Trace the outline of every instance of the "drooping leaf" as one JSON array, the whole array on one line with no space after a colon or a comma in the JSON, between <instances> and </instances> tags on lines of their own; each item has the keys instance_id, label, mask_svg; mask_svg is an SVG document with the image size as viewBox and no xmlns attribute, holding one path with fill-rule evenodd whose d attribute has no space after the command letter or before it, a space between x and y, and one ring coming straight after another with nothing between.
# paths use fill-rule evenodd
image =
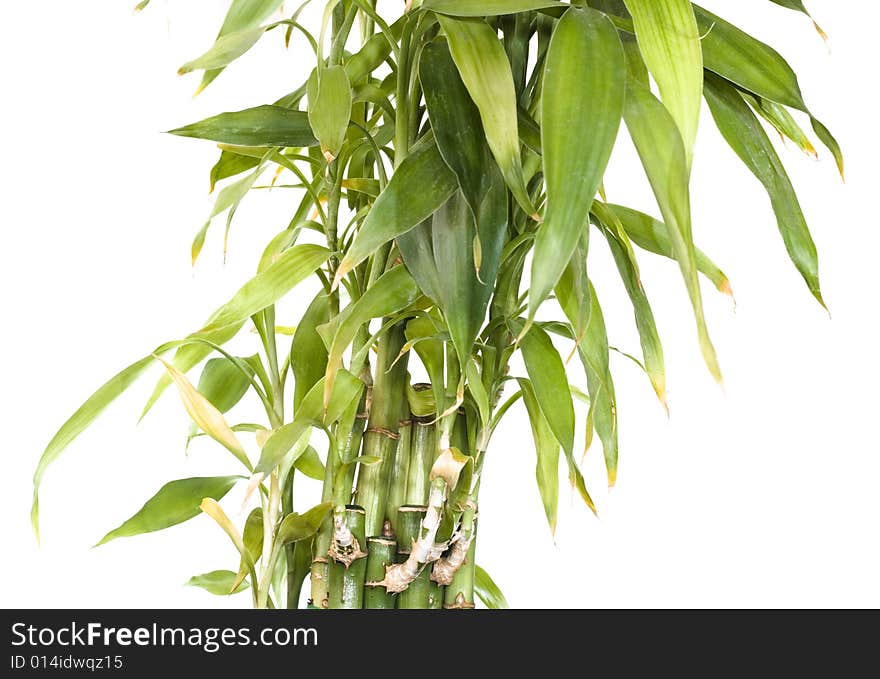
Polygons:
<instances>
[{"instance_id":1,"label":"drooping leaf","mask_svg":"<svg viewBox=\"0 0 880 679\"><path fill-rule=\"evenodd\" d=\"M243 476L225 476L223 477L203 477L175 480L166 484L131 517L103 537L97 544L101 545L119 537L128 537L164 529L179 524L200 514L200 504L204 498L209 497L219 501Z\"/></svg>"},{"instance_id":2,"label":"drooping leaf","mask_svg":"<svg viewBox=\"0 0 880 679\"><path fill-rule=\"evenodd\" d=\"M210 175L210 192L214 192L217 182L227 178L235 176L254 168L260 163L260 159L252 156L248 156L224 150L211 170Z\"/></svg>"},{"instance_id":3,"label":"drooping leaf","mask_svg":"<svg viewBox=\"0 0 880 679\"><path fill-rule=\"evenodd\" d=\"M428 141L416 145L397 169L385 189L376 200L352 245L340 263L337 275L337 281L374 252L377 248L412 229L429 217L456 191L456 178L444 161L437 147L433 142Z\"/></svg>"},{"instance_id":4,"label":"drooping leaf","mask_svg":"<svg viewBox=\"0 0 880 679\"><path fill-rule=\"evenodd\" d=\"M236 579L236 573L228 570L217 570L194 576L184 584L190 586L198 587L205 590L214 595L223 596L243 592L249 588L249 582L243 581L234 586Z\"/></svg>"},{"instance_id":5,"label":"drooping leaf","mask_svg":"<svg viewBox=\"0 0 880 679\"><path fill-rule=\"evenodd\" d=\"M304 452L295 460L295 468L310 478L322 481L325 476L325 467L320 458L316 450L311 446L307 446Z\"/></svg>"},{"instance_id":6,"label":"drooping leaf","mask_svg":"<svg viewBox=\"0 0 880 679\"><path fill-rule=\"evenodd\" d=\"M218 34L218 41L225 36L257 27L283 4L283 0L233 0ZM198 91L204 90L223 70L222 66L205 72Z\"/></svg>"},{"instance_id":7,"label":"drooping leaf","mask_svg":"<svg viewBox=\"0 0 880 679\"><path fill-rule=\"evenodd\" d=\"M178 71L179 76L198 70L204 70L221 69L247 52L257 43L264 32L264 28L252 28L225 35L219 38L209 50L200 56L182 65Z\"/></svg>"},{"instance_id":8,"label":"drooping leaf","mask_svg":"<svg viewBox=\"0 0 880 679\"><path fill-rule=\"evenodd\" d=\"M333 157L338 156L344 142L351 115L352 101L352 91L345 69L339 65L318 69L314 69L308 83L308 94L309 100L308 119L312 129L323 151Z\"/></svg>"},{"instance_id":9,"label":"drooping leaf","mask_svg":"<svg viewBox=\"0 0 880 679\"><path fill-rule=\"evenodd\" d=\"M749 104L752 109L772 126L782 137L791 141L805 153L813 158L819 158L816 150L808 136L791 114L784 106L775 102L744 91L737 90L741 97Z\"/></svg>"},{"instance_id":10,"label":"drooping leaf","mask_svg":"<svg viewBox=\"0 0 880 679\"><path fill-rule=\"evenodd\" d=\"M451 53L462 79L479 111L488 144L514 197L526 213L535 216L535 209L527 192L523 175L518 128L516 93L511 69L504 49L495 32L481 19L456 19L440 14L439 21L448 40Z\"/></svg>"},{"instance_id":11,"label":"drooping leaf","mask_svg":"<svg viewBox=\"0 0 880 679\"><path fill-rule=\"evenodd\" d=\"M241 534L229 518L217 501L209 497L205 497L199 506L201 511L211 517L228 536L239 553L245 559L249 559L249 554L243 542Z\"/></svg>"},{"instance_id":12,"label":"drooping leaf","mask_svg":"<svg viewBox=\"0 0 880 679\"><path fill-rule=\"evenodd\" d=\"M778 226L790 258L803 277L813 295L824 306L820 286L818 271L818 255L793 186L771 142L759 121L735 88L722 78L709 73L707 77L705 95L712 114L723 137L744 163L766 188L778 220Z\"/></svg>"},{"instance_id":13,"label":"drooping leaf","mask_svg":"<svg viewBox=\"0 0 880 679\"><path fill-rule=\"evenodd\" d=\"M316 329L329 321L329 302L326 294L322 291L310 304L297 327L293 337L290 356L294 379L294 388L293 407L296 412L306 394L325 375L328 354L327 349Z\"/></svg>"},{"instance_id":14,"label":"drooping leaf","mask_svg":"<svg viewBox=\"0 0 880 679\"><path fill-rule=\"evenodd\" d=\"M283 545L309 538L316 534L332 507L332 503L327 502L318 505L302 514L291 513L285 517L278 529L276 539L279 545Z\"/></svg>"},{"instance_id":15,"label":"drooping leaf","mask_svg":"<svg viewBox=\"0 0 880 679\"><path fill-rule=\"evenodd\" d=\"M632 303L634 315L642 349L645 370L660 401L666 406L666 384L664 355L652 309L642 284L624 248L608 228L604 232L622 280Z\"/></svg>"},{"instance_id":16,"label":"drooping leaf","mask_svg":"<svg viewBox=\"0 0 880 679\"><path fill-rule=\"evenodd\" d=\"M485 605L490 609L505 609L509 608L509 604L501 591L486 571L477 564L475 568L474 590L476 594Z\"/></svg>"},{"instance_id":17,"label":"drooping leaf","mask_svg":"<svg viewBox=\"0 0 880 679\"><path fill-rule=\"evenodd\" d=\"M700 31L706 35L702 40L705 67L729 81L761 97L795 109L810 115L813 128L819 138L835 158L840 174L844 175L844 158L839 145L828 129L812 115L805 102L795 72L777 51L721 18L694 4L694 8Z\"/></svg>"},{"instance_id":18,"label":"drooping leaf","mask_svg":"<svg viewBox=\"0 0 880 679\"><path fill-rule=\"evenodd\" d=\"M560 450L560 445L553 433L541 409L536 395L529 380L520 377L518 381L529 417L537 456L536 477L538 487L551 532L555 534L558 510L559 482L559 471L558 467Z\"/></svg>"},{"instance_id":19,"label":"drooping leaf","mask_svg":"<svg viewBox=\"0 0 880 679\"><path fill-rule=\"evenodd\" d=\"M413 304L420 295L420 291L404 266L397 266L384 274L353 304L349 306L333 321L334 325L332 339L329 346L328 359L324 389L324 406L328 406L335 381L341 364L344 351L354 338L359 328L373 319L396 313Z\"/></svg>"},{"instance_id":20,"label":"drooping leaf","mask_svg":"<svg viewBox=\"0 0 880 679\"><path fill-rule=\"evenodd\" d=\"M264 105L240 111L224 113L169 131L170 134L187 137L210 140L231 145L259 147L285 147L300 148L314 146L317 142L311 129L307 112L293 110L273 105Z\"/></svg>"},{"instance_id":21,"label":"drooping leaf","mask_svg":"<svg viewBox=\"0 0 880 679\"><path fill-rule=\"evenodd\" d=\"M636 82L629 81L624 117L664 218L674 253L683 275L695 315L702 354L711 374L720 382L721 373L705 320L693 242L689 190L689 169L684 147L675 122L663 106L646 87Z\"/></svg>"},{"instance_id":22,"label":"drooping leaf","mask_svg":"<svg viewBox=\"0 0 880 679\"><path fill-rule=\"evenodd\" d=\"M639 47L646 64L658 85L662 101L671 114L681 135L688 171L691 166L700 113L703 78L703 60L700 37L693 6L689 0L625 0L625 4L632 16Z\"/></svg>"},{"instance_id":23,"label":"drooping leaf","mask_svg":"<svg viewBox=\"0 0 880 679\"><path fill-rule=\"evenodd\" d=\"M251 464L244 449L218 409L207 400L189 381L184 374L169 363L158 357L163 364L172 380L175 384L185 409L195 424L209 436L222 445L250 470Z\"/></svg>"},{"instance_id":24,"label":"drooping leaf","mask_svg":"<svg viewBox=\"0 0 880 679\"><path fill-rule=\"evenodd\" d=\"M575 420L573 404L563 360L546 332L538 325L532 325L526 334L522 337L520 345L527 373L541 409L556 439L568 454L573 453Z\"/></svg>"},{"instance_id":25,"label":"drooping leaf","mask_svg":"<svg viewBox=\"0 0 880 679\"><path fill-rule=\"evenodd\" d=\"M645 214L624 206L607 204L622 224L631 241L641 248L649 252L674 259L675 254L668 230L664 223ZM731 294L731 287L728 277L700 250L695 248L695 258L698 271L706 276L716 287L720 291L726 294Z\"/></svg>"},{"instance_id":26,"label":"drooping leaf","mask_svg":"<svg viewBox=\"0 0 880 679\"><path fill-rule=\"evenodd\" d=\"M544 220L537 233L531 272L529 315L533 319L540 304L549 296L562 274L577 243L588 230L590 207L599 188L616 139L622 115L626 80L625 58L616 29L603 13L594 10L571 7L559 21L549 45L544 72L541 137L547 200Z\"/></svg>"}]
</instances>

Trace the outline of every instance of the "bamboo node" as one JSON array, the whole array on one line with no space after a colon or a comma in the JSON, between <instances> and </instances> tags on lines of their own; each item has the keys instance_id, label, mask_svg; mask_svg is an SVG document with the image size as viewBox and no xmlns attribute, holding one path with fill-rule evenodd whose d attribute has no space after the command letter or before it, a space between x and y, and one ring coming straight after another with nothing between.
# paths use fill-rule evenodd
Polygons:
<instances>
[{"instance_id":1,"label":"bamboo node","mask_svg":"<svg viewBox=\"0 0 880 679\"><path fill-rule=\"evenodd\" d=\"M398 433L381 427L369 427L365 432L377 434L383 436L392 440L399 440L400 437Z\"/></svg>"},{"instance_id":2,"label":"bamboo node","mask_svg":"<svg viewBox=\"0 0 880 679\"><path fill-rule=\"evenodd\" d=\"M338 541L334 541L330 548L329 555L335 562L342 563L347 570L354 561L369 556L366 552L362 551L357 538L352 535L350 544L346 546L341 546Z\"/></svg>"}]
</instances>

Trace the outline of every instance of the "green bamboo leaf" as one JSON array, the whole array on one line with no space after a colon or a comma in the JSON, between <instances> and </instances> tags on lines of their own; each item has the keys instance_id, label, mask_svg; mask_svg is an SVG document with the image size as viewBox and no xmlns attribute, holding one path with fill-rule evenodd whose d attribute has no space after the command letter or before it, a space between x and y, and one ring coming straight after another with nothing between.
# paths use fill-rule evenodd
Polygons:
<instances>
[{"instance_id":1,"label":"green bamboo leaf","mask_svg":"<svg viewBox=\"0 0 880 679\"><path fill-rule=\"evenodd\" d=\"M320 458L316 450L311 446L307 446L304 452L295 460L295 468L310 478L321 481L325 478L325 467Z\"/></svg>"},{"instance_id":2,"label":"green bamboo leaf","mask_svg":"<svg viewBox=\"0 0 880 679\"><path fill-rule=\"evenodd\" d=\"M200 477L175 480L166 484L133 515L118 527L106 534L96 546L104 544L116 538L133 536L164 529L179 524L196 516L201 512L199 506L203 499L209 497L218 500L226 495L235 484L244 477L238 476L225 476L223 477Z\"/></svg>"},{"instance_id":3,"label":"green bamboo leaf","mask_svg":"<svg viewBox=\"0 0 880 679\"><path fill-rule=\"evenodd\" d=\"M462 79L479 111L488 144L514 197L526 213L537 218L536 211L527 192L522 170L517 114L516 93L512 74L506 54L495 32L484 21L477 19L455 19L439 14L439 20L449 42L449 47Z\"/></svg>"},{"instance_id":4,"label":"green bamboo leaf","mask_svg":"<svg viewBox=\"0 0 880 679\"><path fill-rule=\"evenodd\" d=\"M482 380L479 366L475 358L470 357L465 364L465 372L469 391L477 407L483 428L488 427L491 420L491 408L488 395Z\"/></svg>"},{"instance_id":5,"label":"green bamboo leaf","mask_svg":"<svg viewBox=\"0 0 880 679\"><path fill-rule=\"evenodd\" d=\"M419 316L409 321L406 326L405 335L424 366L431 384L434 397L434 406L431 412L442 412L446 409L445 398L445 369L444 346L442 339L438 338L439 333L437 327L432 319L426 316Z\"/></svg>"},{"instance_id":6,"label":"green bamboo leaf","mask_svg":"<svg viewBox=\"0 0 880 679\"><path fill-rule=\"evenodd\" d=\"M436 13L456 17L479 17L504 15L546 9L555 9L564 10L566 6L557 0L424 0L421 8L430 10Z\"/></svg>"},{"instance_id":7,"label":"green bamboo leaf","mask_svg":"<svg viewBox=\"0 0 880 679\"><path fill-rule=\"evenodd\" d=\"M447 44L442 41L433 41L424 47L420 58L419 75L425 98L432 129L440 154L458 179L458 184L475 216L491 182L490 167L494 164L483 129L479 111L473 102L453 60Z\"/></svg>"},{"instance_id":8,"label":"green bamboo leaf","mask_svg":"<svg viewBox=\"0 0 880 679\"><path fill-rule=\"evenodd\" d=\"M372 74L388 58L392 51L392 43L383 32L378 32L371 37L367 41L359 51L346 60L344 66L350 82L355 85ZM399 19L389 26L389 33L395 41L399 40L408 15L403 15Z\"/></svg>"},{"instance_id":9,"label":"green bamboo leaf","mask_svg":"<svg viewBox=\"0 0 880 679\"><path fill-rule=\"evenodd\" d=\"M221 414L189 381L184 374L162 359L155 357L164 365L170 377L177 387L180 397L185 409L195 424L208 435L226 448L250 470L252 466L243 447Z\"/></svg>"},{"instance_id":10,"label":"green bamboo leaf","mask_svg":"<svg viewBox=\"0 0 880 679\"><path fill-rule=\"evenodd\" d=\"M239 553L245 560L250 558L240 533L216 500L207 496L201 502L199 506L201 511L211 517L228 536Z\"/></svg>"},{"instance_id":11,"label":"green bamboo leaf","mask_svg":"<svg viewBox=\"0 0 880 679\"><path fill-rule=\"evenodd\" d=\"M668 229L664 223L648 215L624 206L609 204L605 204L611 209L622 224L629 238L642 249L655 254L674 259L675 255ZM695 254L697 269L711 281L721 293L732 295L730 283L726 275L699 249L695 249Z\"/></svg>"},{"instance_id":12,"label":"green bamboo leaf","mask_svg":"<svg viewBox=\"0 0 880 679\"><path fill-rule=\"evenodd\" d=\"M329 321L329 303L327 295L322 291L315 298L305 312L294 334L290 353L292 370L295 378L293 404L294 412L298 409L303 399L309 391L325 375L328 354L327 349L316 328Z\"/></svg>"},{"instance_id":13,"label":"green bamboo leaf","mask_svg":"<svg viewBox=\"0 0 880 679\"><path fill-rule=\"evenodd\" d=\"M652 309L640 280L624 248L610 230L606 229L605 234L622 280L632 303L636 325L639 334L645 370L660 401L668 411L666 400L666 388L665 365L663 350Z\"/></svg>"},{"instance_id":14,"label":"green bamboo leaf","mask_svg":"<svg viewBox=\"0 0 880 679\"><path fill-rule=\"evenodd\" d=\"M257 27L281 6L284 0L233 0L222 25L218 35L219 40L229 35ZM223 70L222 66L205 72L197 93L203 91Z\"/></svg>"},{"instance_id":15,"label":"green bamboo leaf","mask_svg":"<svg viewBox=\"0 0 880 679\"><path fill-rule=\"evenodd\" d=\"M308 96L309 100L308 119L315 136L319 140L322 151L331 157L336 157L342 148L348 128L352 106L352 91L345 69L341 66L331 66L326 68L314 69L308 83Z\"/></svg>"},{"instance_id":16,"label":"green bamboo leaf","mask_svg":"<svg viewBox=\"0 0 880 679\"><path fill-rule=\"evenodd\" d=\"M803 98L796 74L783 57L774 49L721 18L694 4L694 10L700 30L705 36L702 42L705 67L729 81L759 96L808 114L811 118L813 128L820 140L834 156L840 175L844 176L844 158L839 145L828 129L812 115Z\"/></svg>"},{"instance_id":17,"label":"green bamboo leaf","mask_svg":"<svg viewBox=\"0 0 880 679\"><path fill-rule=\"evenodd\" d=\"M179 76L198 70L204 70L221 69L247 52L257 43L265 31L262 27L239 31L220 37L209 50L197 58L182 65L178 71Z\"/></svg>"},{"instance_id":18,"label":"green bamboo leaf","mask_svg":"<svg viewBox=\"0 0 880 679\"><path fill-rule=\"evenodd\" d=\"M602 443L609 485L613 486L616 482L618 458L618 440L616 398L609 362L609 346L603 314L594 288L589 284L590 319L585 334L578 344L578 353L586 372L590 402L590 419Z\"/></svg>"},{"instance_id":19,"label":"green bamboo leaf","mask_svg":"<svg viewBox=\"0 0 880 679\"><path fill-rule=\"evenodd\" d=\"M560 445L553 433L540 407L538 399L529 380L520 377L518 381L529 417L537 455L536 474L536 479L547 519L550 526L551 534L555 534L557 522L559 489L559 471L558 467L560 451Z\"/></svg>"},{"instance_id":20,"label":"green bamboo leaf","mask_svg":"<svg viewBox=\"0 0 880 679\"><path fill-rule=\"evenodd\" d=\"M31 520L34 533L39 541L39 489L46 470L56 460L72 441L90 425L104 409L126 390L152 365L154 358L150 355L130 365L112 377L88 398L83 404L57 431L46 447L39 461L33 477L33 500L31 512Z\"/></svg>"},{"instance_id":21,"label":"green bamboo leaf","mask_svg":"<svg viewBox=\"0 0 880 679\"><path fill-rule=\"evenodd\" d=\"M274 430L262 447L260 459L254 470L255 474L268 474L285 459L287 454L312 427L327 428L340 419L351 403L359 398L364 386L359 379L347 371L339 369L326 409L324 403L325 383L323 379L316 383L306 395L295 412L292 422ZM306 453L307 448L303 447L299 455Z\"/></svg>"},{"instance_id":22,"label":"green bamboo leaf","mask_svg":"<svg viewBox=\"0 0 880 679\"><path fill-rule=\"evenodd\" d=\"M217 570L194 576L184 584L188 586L198 587L205 590L214 595L223 596L243 592L249 588L249 582L243 581L234 586L236 579L236 573L228 570Z\"/></svg>"},{"instance_id":23,"label":"green bamboo leaf","mask_svg":"<svg viewBox=\"0 0 880 679\"><path fill-rule=\"evenodd\" d=\"M547 55L544 76L541 135L547 196L545 218L536 235L529 300L529 318L533 318L539 306L552 292L581 236L588 230L590 206L599 188L617 136L623 110L626 70L624 54L615 27L602 12L572 7L564 14L554 30Z\"/></svg>"},{"instance_id":24,"label":"green bamboo leaf","mask_svg":"<svg viewBox=\"0 0 880 679\"><path fill-rule=\"evenodd\" d=\"M354 338L360 327L371 320L397 313L414 303L420 295L420 291L404 266L397 266L384 274L353 304L347 307L334 321L334 330L328 353L328 361L324 389L324 407L328 406L333 388L342 360L343 353Z\"/></svg>"},{"instance_id":25,"label":"green bamboo leaf","mask_svg":"<svg viewBox=\"0 0 880 679\"><path fill-rule=\"evenodd\" d=\"M287 515L279 526L276 537L277 544L281 546L309 538L317 533L332 507L332 503L327 502L318 505L302 514L291 513Z\"/></svg>"},{"instance_id":26,"label":"green bamboo leaf","mask_svg":"<svg viewBox=\"0 0 880 679\"><path fill-rule=\"evenodd\" d=\"M193 138L204 139L232 145L262 147L287 147L298 148L314 146L317 142L311 129L307 112L293 110L273 105L264 105L240 111L224 113L169 131L170 134Z\"/></svg>"},{"instance_id":27,"label":"green bamboo leaf","mask_svg":"<svg viewBox=\"0 0 880 679\"><path fill-rule=\"evenodd\" d=\"M710 110L723 137L744 163L766 188L778 220L778 226L790 258L803 277L813 295L824 306L820 286L818 271L818 255L794 189L782 164L769 138L755 115L734 87L718 76L707 75L705 94Z\"/></svg>"},{"instance_id":28,"label":"green bamboo leaf","mask_svg":"<svg viewBox=\"0 0 880 679\"><path fill-rule=\"evenodd\" d=\"M260 162L260 158L238 154L227 150L223 150L214 166L212 168L210 174L210 191L212 194L218 182L224 179L239 175L244 172L257 166Z\"/></svg>"},{"instance_id":29,"label":"green bamboo leaf","mask_svg":"<svg viewBox=\"0 0 880 679\"><path fill-rule=\"evenodd\" d=\"M311 244L303 244L288 249L265 270L243 285L230 301L218 310L207 325L195 334L202 336L208 336L230 326L235 326L276 302L316 271L319 266L329 257L330 253L326 248Z\"/></svg>"},{"instance_id":30,"label":"green bamboo leaf","mask_svg":"<svg viewBox=\"0 0 880 679\"><path fill-rule=\"evenodd\" d=\"M676 258L681 269L695 314L702 355L715 380L721 381L721 372L705 321L692 234L689 188L689 168L680 135L676 134L676 123L660 102L641 84L630 81L625 107L624 118L641 160L664 218Z\"/></svg>"},{"instance_id":31,"label":"green bamboo leaf","mask_svg":"<svg viewBox=\"0 0 880 679\"><path fill-rule=\"evenodd\" d=\"M475 566L474 586L474 590L476 594L485 605L490 609L509 609L508 602L499 588L486 571L478 565Z\"/></svg>"},{"instance_id":32,"label":"green bamboo leaf","mask_svg":"<svg viewBox=\"0 0 880 679\"><path fill-rule=\"evenodd\" d=\"M703 59L699 31L690 0L666 0L660 3L655 0L625 0L625 4L632 16L639 47L648 69L656 81L664 104L671 114L681 134L688 172L691 166L700 113L703 81Z\"/></svg>"},{"instance_id":33,"label":"green bamboo leaf","mask_svg":"<svg viewBox=\"0 0 880 679\"><path fill-rule=\"evenodd\" d=\"M813 158L819 158L816 150L808 136L795 120L789 111L782 105L741 90L737 90L741 97L751 106L753 110L771 125L782 137L791 141L802 151Z\"/></svg>"},{"instance_id":34,"label":"green bamboo leaf","mask_svg":"<svg viewBox=\"0 0 880 679\"><path fill-rule=\"evenodd\" d=\"M257 507L250 512L246 520L242 535L242 542L245 548L246 557L242 556L240 560L239 570L234 579L229 585L225 593L230 593L242 584L253 566L261 558L263 546L264 528L263 511L261 507Z\"/></svg>"},{"instance_id":35,"label":"green bamboo leaf","mask_svg":"<svg viewBox=\"0 0 880 679\"><path fill-rule=\"evenodd\" d=\"M219 357L208 360L201 372L197 389L219 412L226 413L244 397L251 385L252 370L248 367L246 372L242 372L242 365L247 366L244 362L236 363L225 357Z\"/></svg>"},{"instance_id":36,"label":"green bamboo leaf","mask_svg":"<svg viewBox=\"0 0 880 679\"><path fill-rule=\"evenodd\" d=\"M573 453L575 420L573 404L563 360L546 332L538 325L532 325L522 338L520 346L528 375L541 409L556 439L568 456Z\"/></svg>"},{"instance_id":37,"label":"green bamboo leaf","mask_svg":"<svg viewBox=\"0 0 880 679\"><path fill-rule=\"evenodd\" d=\"M444 161L435 143L428 141L417 145L397 169L385 189L376 200L353 243L339 265L337 276L338 281L382 245L414 228L434 213L456 191L456 178Z\"/></svg>"}]
</instances>

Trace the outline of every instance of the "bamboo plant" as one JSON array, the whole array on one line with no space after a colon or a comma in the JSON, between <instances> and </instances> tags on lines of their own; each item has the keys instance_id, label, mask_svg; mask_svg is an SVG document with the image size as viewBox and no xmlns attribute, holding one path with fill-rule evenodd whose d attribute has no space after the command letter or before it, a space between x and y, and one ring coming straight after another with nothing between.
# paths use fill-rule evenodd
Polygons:
<instances>
[{"instance_id":1,"label":"bamboo plant","mask_svg":"<svg viewBox=\"0 0 880 679\"><path fill-rule=\"evenodd\" d=\"M200 73L202 90L261 39L297 41L315 58L296 78L279 71L294 90L277 101L228 112L171 131L176 135L216 142L220 152L209 178L219 189L212 218L227 212L227 231L240 201L267 175L297 199L288 224L266 246L255 276L189 336L160 345L102 385L59 430L40 458L34 480L33 526L38 531L38 493L45 471L106 406L156 364L164 370L143 413L173 384L192 422L191 435L211 437L231 454L229 476L172 480L100 542L170 527L203 513L212 517L238 550L237 564L192 579L213 594L250 590L255 607L380 608L474 608L475 594L494 608L505 599L476 560L480 484L494 433L507 412L523 408L533 428L537 486L551 530L556 524L561 459L573 489L595 511L575 450L576 406L602 447L609 485L615 482L618 458L617 409L603 312L586 264L592 238L606 239L631 303L642 351L640 362L661 403L666 398L663 351L638 263L645 254L672 259L681 271L705 364L719 381L722 375L704 318L700 275L729 295L729 279L693 242L689 183L703 98L722 137L767 189L789 257L821 305L817 254L797 198L767 130L774 131L810 155L817 154L800 118L843 168L840 150L828 129L807 109L794 71L774 49L688 0L415 0L388 10L372 0L329 0L315 26L301 22L306 3L291 12L278 0L233 0L212 48L180 69ZM659 219L604 199L603 177L622 127L629 132L656 198ZM238 526L218 503L239 482L254 508ZM305 511L295 501L295 477L322 483L322 503ZM232 409L245 397L258 400L266 414L262 423L230 423ZM238 357L225 348L233 336L255 327L256 354ZM276 303L292 294L310 301L299 318L276 318ZM192 243L194 261L205 242L211 219ZM800 0L773 2L807 14ZM571 384L581 370L585 391Z\"/></svg>"}]
</instances>

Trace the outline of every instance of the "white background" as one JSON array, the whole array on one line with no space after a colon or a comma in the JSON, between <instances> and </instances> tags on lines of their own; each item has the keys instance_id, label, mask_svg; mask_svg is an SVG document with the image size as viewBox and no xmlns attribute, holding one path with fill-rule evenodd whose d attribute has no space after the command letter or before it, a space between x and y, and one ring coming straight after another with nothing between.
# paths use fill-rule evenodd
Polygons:
<instances>
[{"instance_id":1,"label":"white background","mask_svg":"<svg viewBox=\"0 0 880 679\"><path fill-rule=\"evenodd\" d=\"M642 274L666 345L671 419L667 419L640 370L620 356L612 357L619 397L621 458L618 487L606 491L599 444L589 452L584 469L601 514L596 520L564 489L555 544L548 532L534 481L534 459L526 417L517 410L494 440L483 485L478 561L490 571L515 607L771 607L880 606L878 393L876 259L880 246L877 210L876 33L880 13L872 2L809 2L831 39L830 52L803 17L762 0L732 3L706 0L705 5L778 47L799 72L807 101L838 135L848 157L848 184L842 185L826 152L818 164L789 147L783 152L820 250L823 286L833 319L815 303L788 261L763 189L723 144L705 110L693 177L696 240L732 278L737 307L705 285L708 315L726 379L723 393L702 366L686 296L674 265L645 255ZM131 1L0 3L0 68L2 72L2 301L2 549L0 603L4 607L193 607L249 605L247 595L225 600L181 585L193 574L237 564L226 538L205 516L164 532L88 547L131 514L168 479L234 472L227 453L201 441L184 457L185 415L171 392L139 427L135 422L157 371L114 405L48 472L43 490L43 547L37 549L28 523L32 469L51 434L96 386L161 342L192 331L253 272L263 242L287 225L295 195L282 189L247 198L232 227L228 262L223 267L218 219L195 271L188 264L190 240L211 209L207 173L217 153L210 144L159 133L215 113L265 103L298 86L306 72L308 52L284 47L274 33L194 100L198 76L176 78L175 69L210 46L227 4L205 0L157 0L140 16L131 15ZM591 266L615 346L639 352L630 310L606 251L595 238ZM658 213L625 134L606 180L609 199ZM301 484L296 504L307 508L317 495ZM234 345L241 351L255 351L256 338L245 336ZM232 493L225 507L238 518L239 497Z\"/></svg>"}]
</instances>

